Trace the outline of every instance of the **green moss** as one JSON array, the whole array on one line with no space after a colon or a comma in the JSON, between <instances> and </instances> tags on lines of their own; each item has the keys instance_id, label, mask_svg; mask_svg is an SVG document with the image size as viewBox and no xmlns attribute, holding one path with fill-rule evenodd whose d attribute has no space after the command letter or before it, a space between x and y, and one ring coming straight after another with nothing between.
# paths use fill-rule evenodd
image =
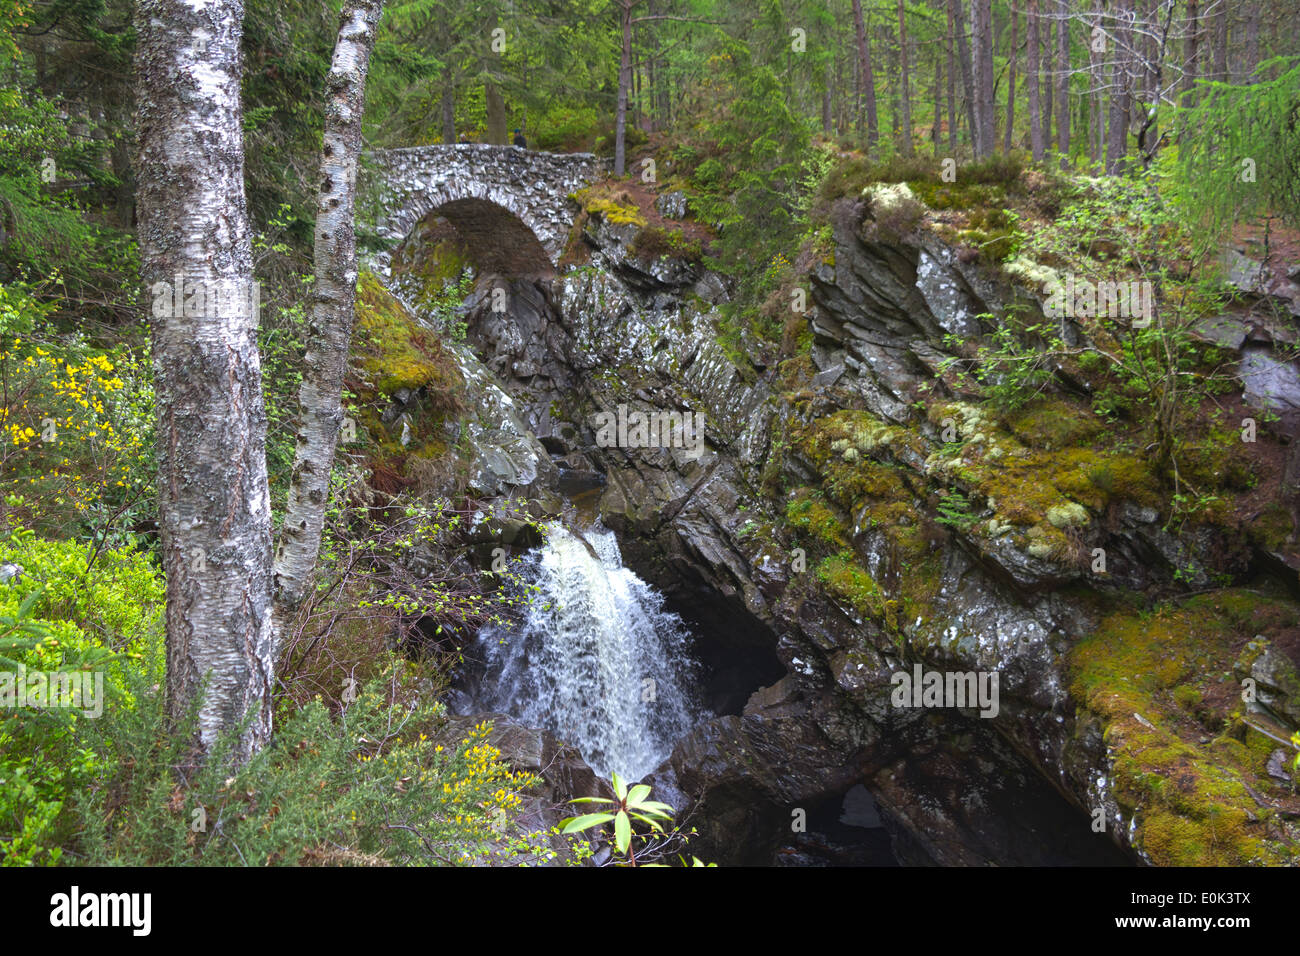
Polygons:
<instances>
[{"instance_id":1,"label":"green moss","mask_svg":"<svg viewBox=\"0 0 1300 956\"><path fill-rule=\"evenodd\" d=\"M626 192L614 195L614 187L610 184L598 184L573 194L571 198L578 202L586 213L599 215L611 224L630 224L641 227L647 226L647 221L636 204Z\"/></svg>"},{"instance_id":2,"label":"green moss","mask_svg":"<svg viewBox=\"0 0 1300 956\"><path fill-rule=\"evenodd\" d=\"M1113 789L1120 806L1136 819L1135 841L1157 865L1235 865L1287 862L1294 850L1273 839L1261 821L1250 819L1256 805L1246 787L1266 793L1273 785L1263 771L1259 747L1227 733L1202 746L1203 725L1190 720L1186 711L1206 707L1199 682L1204 674L1229 671L1244 634L1261 627L1282 626L1295 619L1295 606L1245 591L1225 591L1192 599L1180 606L1167 606L1154 613L1115 612L1103 620L1094 633L1080 641L1070 653L1071 691L1084 709L1099 718L1113 765ZM1217 714L1197 713L1202 723L1210 716L1233 726L1230 697Z\"/></svg>"},{"instance_id":3,"label":"green moss","mask_svg":"<svg viewBox=\"0 0 1300 956\"><path fill-rule=\"evenodd\" d=\"M645 225L637 234L630 247L634 255L645 260L651 260L663 257L673 257L694 263L701 263L704 255L701 243L697 240L689 239L681 229L665 228Z\"/></svg>"},{"instance_id":4,"label":"green moss","mask_svg":"<svg viewBox=\"0 0 1300 956\"><path fill-rule=\"evenodd\" d=\"M1280 503L1275 502L1266 506L1254 520L1247 526L1247 534L1252 543L1267 550L1281 550L1295 533L1294 521L1288 509Z\"/></svg>"},{"instance_id":5,"label":"green moss","mask_svg":"<svg viewBox=\"0 0 1300 956\"><path fill-rule=\"evenodd\" d=\"M870 574L857 563L851 552L844 552L821 561L816 575L830 593L847 603L862 616L875 619L885 624L890 630L898 631L899 601L887 598Z\"/></svg>"},{"instance_id":6,"label":"green moss","mask_svg":"<svg viewBox=\"0 0 1300 956\"><path fill-rule=\"evenodd\" d=\"M378 393L388 396L402 388L415 389L430 387L439 391L448 391L464 384L450 355L436 338L413 319L373 273L366 272L359 277L356 308L357 326L354 348L360 367L368 374Z\"/></svg>"},{"instance_id":7,"label":"green moss","mask_svg":"<svg viewBox=\"0 0 1300 956\"><path fill-rule=\"evenodd\" d=\"M1012 434L1030 448L1050 451L1083 444L1095 438L1106 428L1106 424L1089 408L1082 408L1055 397L1044 397L1033 401L1007 414L1005 421Z\"/></svg>"},{"instance_id":8,"label":"green moss","mask_svg":"<svg viewBox=\"0 0 1300 956\"><path fill-rule=\"evenodd\" d=\"M811 535L813 539L835 549L841 549L847 546L846 531L841 523L819 498L819 494L806 488L798 490L788 503L786 510L786 520L789 526Z\"/></svg>"}]
</instances>

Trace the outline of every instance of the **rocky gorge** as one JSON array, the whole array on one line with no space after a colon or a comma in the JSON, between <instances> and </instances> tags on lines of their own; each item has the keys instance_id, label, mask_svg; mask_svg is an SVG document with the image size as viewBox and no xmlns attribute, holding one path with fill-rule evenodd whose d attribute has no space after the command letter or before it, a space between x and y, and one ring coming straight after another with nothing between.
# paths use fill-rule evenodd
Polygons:
<instances>
[{"instance_id":1,"label":"rocky gorge","mask_svg":"<svg viewBox=\"0 0 1300 956\"><path fill-rule=\"evenodd\" d=\"M1275 864L1293 862L1300 836L1300 806L1287 765L1300 714L1297 499L1300 380L1289 354L1300 290L1290 279L1242 281L1242 306L1202 332L1204 346L1235 353L1242 381L1224 401L1230 421L1259 418L1256 440L1241 442L1235 427L1206 435L1201 466L1228 507L1176 521L1147 449L1091 409L1092 382L1076 367L1060 362L1037 399L1007 413L992 409L971 377L958 374L1011 312L1044 319L1040 263L990 262L962 243L905 186L880 186L833 203L824 241L807 256L803 308L790 306L783 349L729 323L730 282L618 203L572 198L578 216L556 276L475 273L474 291L452 321L463 325L463 342L447 347L465 391L460 408L429 409L429 389L417 378L376 390L369 426L420 475L421 494L525 499L537 517L561 518L573 488L617 539L624 563L656 588L695 635L704 718L644 780L697 829L690 852L723 865L873 861L923 865ZM431 211L362 294L361 312L448 332L448 319L421 312L429 285L457 280L475 257ZM498 717L497 744L521 767L543 773L553 802L596 792L596 777L578 754L548 733ZM620 410L704 415L703 448L605 446L596 440L597 415ZM998 674L998 708L897 705L894 674L926 672ZM539 542L515 524L482 539L519 551ZM680 194L660 194L664 221L685 216ZM1081 344L1088 332L1063 318L1060 337Z\"/></svg>"}]
</instances>

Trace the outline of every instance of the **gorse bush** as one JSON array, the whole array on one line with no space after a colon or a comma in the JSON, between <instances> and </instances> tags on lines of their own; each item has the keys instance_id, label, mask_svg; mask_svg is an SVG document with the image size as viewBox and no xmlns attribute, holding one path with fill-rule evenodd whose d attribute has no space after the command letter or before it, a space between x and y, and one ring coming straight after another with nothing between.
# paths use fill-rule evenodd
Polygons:
<instances>
[{"instance_id":1,"label":"gorse bush","mask_svg":"<svg viewBox=\"0 0 1300 956\"><path fill-rule=\"evenodd\" d=\"M151 697L151 706L111 715L102 728L114 738L113 760L76 803L83 830L75 856L89 864L138 865L459 865L553 855L542 834L520 832L514 822L533 777L512 771L487 739L491 728L482 723L451 743L439 743L436 731L445 711L439 704L402 692L392 676L368 684L340 715L315 700L291 715L278 729L272 742L235 773L226 768L229 740L218 743L204 763L196 763L185 732L171 734L161 701Z\"/></svg>"},{"instance_id":2,"label":"gorse bush","mask_svg":"<svg viewBox=\"0 0 1300 956\"><path fill-rule=\"evenodd\" d=\"M150 495L154 476L150 454L153 429L153 394L146 354L123 345L107 350L94 348L76 336L52 337L46 330L50 307L41 305L27 288L0 285L0 473L9 523L35 526L48 533L82 535L94 527L102 540L115 533L114 545L132 542L121 529L133 520Z\"/></svg>"}]
</instances>

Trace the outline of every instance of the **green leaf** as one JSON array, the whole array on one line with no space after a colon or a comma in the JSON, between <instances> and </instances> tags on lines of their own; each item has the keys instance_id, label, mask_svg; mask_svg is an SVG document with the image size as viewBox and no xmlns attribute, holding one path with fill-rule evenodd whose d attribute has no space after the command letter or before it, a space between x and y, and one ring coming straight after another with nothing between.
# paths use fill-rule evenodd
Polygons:
<instances>
[{"instance_id":1,"label":"green leaf","mask_svg":"<svg viewBox=\"0 0 1300 956\"><path fill-rule=\"evenodd\" d=\"M597 813L595 814L586 814L561 821L561 833L565 834L581 831L607 822L614 817L610 813Z\"/></svg>"},{"instance_id":2,"label":"green leaf","mask_svg":"<svg viewBox=\"0 0 1300 956\"><path fill-rule=\"evenodd\" d=\"M629 818L626 812L620 811L614 816L615 828L615 843L620 853L626 854L630 845L631 837L631 826Z\"/></svg>"},{"instance_id":3,"label":"green leaf","mask_svg":"<svg viewBox=\"0 0 1300 956\"><path fill-rule=\"evenodd\" d=\"M625 800L627 795L627 786L618 774L615 771L612 775L612 782L616 795L620 801Z\"/></svg>"},{"instance_id":4,"label":"green leaf","mask_svg":"<svg viewBox=\"0 0 1300 956\"><path fill-rule=\"evenodd\" d=\"M626 802L630 805L639 804L650 794L651 790L650 786L643 784L639 784L634 786L629 790Z\"/></svg>"}]
</instances>

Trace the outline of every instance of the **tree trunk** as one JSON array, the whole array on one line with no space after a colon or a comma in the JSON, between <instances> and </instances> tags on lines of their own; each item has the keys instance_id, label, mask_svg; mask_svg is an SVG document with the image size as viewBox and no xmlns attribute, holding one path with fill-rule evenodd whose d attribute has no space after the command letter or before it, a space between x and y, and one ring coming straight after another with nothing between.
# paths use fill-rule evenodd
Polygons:
<instances>
[{"instance_id":1,"label":"tree trunk","mask_svg":"<svg viewBox=\"0 0 1300 956\"><path fill-rule=\"evenodd\" d=\"M1069 158L1071 123L1069 93L1071 74L1069 32L1070 17L1069 0L1058 0L1057 7L1060 16L1057 26L1057 94L1054 108L1057 116L1058 138L1058 148L1061 155L1061 163L1063 167L1068 166Z\"/></svg>"},{"instance_id":2,"label":"tree trunk","mask_svg":"<svg viewBox=\"0 0 1300 956\"><path fill-rule=\"evenodd\" d=\"M822 100L822 121L823 135L829 138L833 135L832 113L833 65L832 61L829 57L824 64L824 86Z\"/></svg>"},{"instance_id":3,"label":"tree trunk","mask_svg":"<svg viewBox=\"0 0 1300 956\"><path fill-rule=\"evenodd\" d=\"M954 29L954 39L958 53L958 57L966 106L966 116L973 151L976 147L977 127L976 104L971 56L971 48L965 26L963 10L963 0L949 0L950 10L953 17Z\"/></svg>"},{"instance_id":4,"label":"tree trunk","mask_svg":"<svg viewBox=\"0 0 1300 956\"><path fill-rule=\"evenodd\" d=\"M193 4L179 0L139 0L135 14L138 127L138 211L141 272L152 299L152 344L157 422L160 552L166 576L166 692L172 719L181 720L203 693L197 708L197 745L207 752L221 733L237 727L255 712L236 745L234 760L245 760L269 738L275 641L272 611L271 526L265 448L266 424L257 341L258 320L243 172L242 110L240 105L242 2L230 0Z\"/></svg>"},{"instance_id":5,"label":"tree trunk","mask_svg":"<svg viewBox=\"0 0 1300 956\"><path fill-rule=\"evenodd\" d=\"M1252 0L1247 6L1246 34L1245 49L1245 72L1246 82L1254 83L1258 81L1257 70L1259 62L1259 23L1260 13L1258 4L1256 0Z\"/></svg>"},{"instance_id":6,"label":"tree trunk","mask_svg":"<svg viewBox=\"0 0 1300 956\"><path fill-rule=\"evenodd\" d=\"M1226 0L1221 0L1214 16L1212 42L1213 46L1212 55L1212 79L1219 82L1227 82L1229 78L1228 71L1228 5Z\"/></svg>"},{"instance_id":7,"label":"tree trunk","mask_svg":"<svg viewBox=\"0 0 1300 956\"><path fill-rule=\"evenodd\" d=\"M355 316L357 264L354 222L355 192L367 71L384 0L351 0L343 7L341 24L327 81L322 153L314 240L315 282L299 396L298 431L286 512L275 558L275 608L279 633L284 633L309 589L320 546L325 512L329 502L330 476L343 417L341 398Z\"/></svg>"},{"instance_id":8,"label":"tree trunk","mask_svg":"<svg viewBox=\"0 0 1300 956\"><path fill-rule=\"evenodd\" d=\"M1199 75L1199 42L1200 18L1197 0L1187 0L1187 9L1186 13L1188 30L1184 44L1184 62L1181 89L1184 105L1194 106L1196 99L1194 88L1195 82Z\"/></svg>"},{"instance_id":9,"label":"tree trunk","mask_svg":"<svg viewBox=\"0 0 1300 956\"><path fill-rule=\"evenodd\" d=\"M955 42L954 33L953 6L951 2L947 6L947 60L946 67L949 137L949 143L951 154L955 157L957 149L957 119L955 85Z\"/></svg>"},{"instance_id":10,"label":"tree trunk","mask_svg":"<svg viewBox=\"0 0 1300 956\"><path fill-rule=\"evenodd\" d=\"M485 85L486 123L486 136L489 143L496 145L506 145L508 141L507 120L504 100L496 84L489 81Z\"/></svg>"},{"instance_id":11,"label":"tree trunk","mask_svg":"<svg viewBox=\"0 0 1300 956\"><path fill-rule=\"evenodd\" d=\"M1131 20L1133 9L1133 0L1115 0L1116 22L1114 48L1111 52L1111 73L1112 77L1109 124L1109 135L1107 141L1106 166L1108 174L1117 175L1123 172L1127 150L1127 139L1130 122L1130 100Z\"/></svg>"},{"instance_id":12,"label":"tree trunk","mask_svg":"<svg viewBox=\"0 0 1300 956\"><path fill-rule=\"evenodd\" d=\"M991 155L995 148L995 123L993 43L991 0L972 0L972 27L976 92L976 157L981 158Z\"/></svg>"},{"instance_id":13,"label":"tree trunk","mask_svg":"<svg viewBox=\"0 0 1300 956\"><path fill-rule=\"evenodd\" d=\"M1038 0L1028 0L1027 9L1027 47L1026 80L1032 157L1035 162L1041 162L1044 156L1044 140L1042 123L1039 82L1040 82Z\"/></svg>"},{"instance_id":14,"label":"tree trunk","mask_svg":"<svg viewBox=\"0 0 1300 956\"><path fill-rule=\"evenodd\" d=\"M1009 54L1008 87L1008 94L1003 147L1004 152L1008 153L1012 150L1015 107L1016 67L1018 37L1017 33L1018 21L1016 8L1012 5L1011 12L1011 34Z\"/></svg>"},{"instance_id":15,"label":"tree trunk","mask_svg":"<svg viewBox=\"0 0 1300 956\"><path fill-rule=\"evenodd\" d=\"M619 8L621 32L621 51L615 124L615 149L614 172L617 176L625 175L626 145L626 127L629 91L631 76L632 0L620 0Z\"/></svg>"},{"instance_id":16,"label":"tree trunk","mask_svg":"<svg viewBox=\"0 0 1300 956\"><path fill-rule=\"evenodd\" d=\"M878 137L878 122L873 73L871 63L870 52L862 10L861 0L851 0L854 19L858 57L860 85L865 104L868 145L874 145Z\"/></svg>"},{"instance_id":17,"label":"tree trunk","mask_svg":"<svg viewBox=\"0 0 1300 956\"><path fill-rule=\"evenodd\" d=\"M908 43L904 0L898 0L897 7L899 34L900 66L901 124L901 133L900 142L902 154L906 156L913 156L913 137L909 81Z\"/></svg>"},{"instance_id":18,"label":"tree trunk","mask_svg":"<svg viewBox=\"0 0 1300 956\"><path fill-rule=\"evenodd\" d=\"M1103 53L1097 49L1098 31L1101 27L1101 13L1095 13L1089 23L1088 49L1089 53L1089 80L1090 92L1087 99L1088 105L1089 133L1088 140L1089 158L1096 163L1104 156L1104 141L1105 125L1102 107L1103 71Z\"/></svg>"},{"instance_id":19,"label":"tree trunk","mask_svg":"<svg viewBox=\"0 0 1300 956\"><path fill-rule=\"evenodd\" d=\"M442 139L444 144L451 144L456 142L455 121L455 100L453 86L449 75L445 81L441 96L441 113Z\"/></svg>"},{"instance_id":20,"label":"tree trunk","mask_svg":"<svg viewBox=\"0 0 1300 956\"><path fill-rule=\"evenodd\" d=\"M933 104L934 110L931 140L934 155L938 157L941 141L943 117L943 51L936 51L935 56L934 91Z\"/></svg>"},{"instance_id":21,"label":"tree trunk","mask_svg":"<svg viewBox=\"0 0 1300 956\"><path fill-rule=\"evenodd\" d=\"M1035 5L1039 10L1039 39L1040 43L1039 60L1041 68L1040 84L1041 121L1045 151L1053 146L1052 124L1054 109L1054 85L1053 66L1055 51L1053 43L1055 22L1048 12L1052 8L1053 0L1034 0Z\"/></svg>"}]
</instances>

